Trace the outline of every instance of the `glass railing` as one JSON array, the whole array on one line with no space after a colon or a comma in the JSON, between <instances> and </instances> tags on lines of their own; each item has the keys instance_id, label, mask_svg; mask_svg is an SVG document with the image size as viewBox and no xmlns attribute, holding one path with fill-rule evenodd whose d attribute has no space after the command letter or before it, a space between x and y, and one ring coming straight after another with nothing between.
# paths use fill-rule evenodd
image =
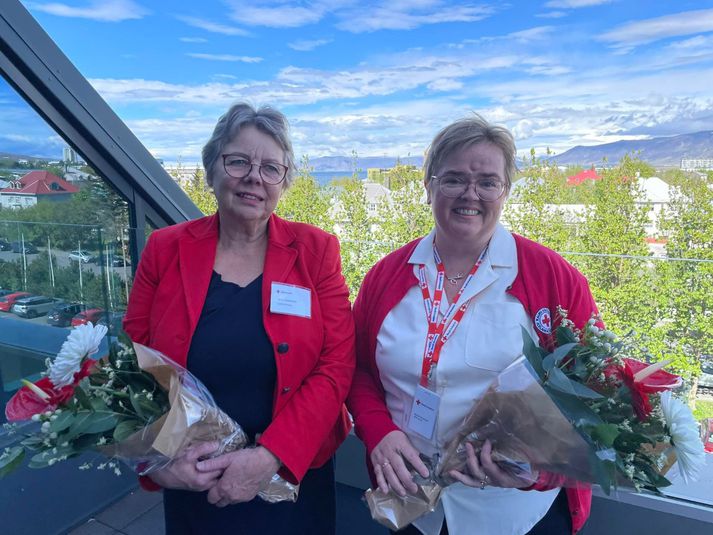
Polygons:
<instances>
[{"instance_id":1,"label":"glass railing","mask_svg":"<svg viewBox=\"0 0 713 535\"><path fill-rule=\"evenodd\" d=\"M19 387L22 379L35 381L46 367L45 359L55 357L71 328L89 322L106 325L113 337L119 334L132 281L132 264L129 252L129 229L123 227L37 223L0 220L0 407L4 407L5 403ZM4 422L4 411L1 412L0 422Z\"/></svg>"}]
</instances>

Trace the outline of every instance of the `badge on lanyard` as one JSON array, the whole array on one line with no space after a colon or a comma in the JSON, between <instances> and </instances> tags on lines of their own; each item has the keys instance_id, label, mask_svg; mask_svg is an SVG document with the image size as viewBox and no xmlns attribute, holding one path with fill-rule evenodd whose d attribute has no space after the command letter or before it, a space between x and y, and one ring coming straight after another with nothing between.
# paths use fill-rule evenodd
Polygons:
<instances>
[{"instance_id":1,"label":"badge on lanyard","mask_svg":"<svg viewBox=\"0 0 713 535\"><path fill-rule=\"evenodd\" d=\"M438 413L440 401L440 395L419 384L417 387L412 406L408 425L410 429L427 439L431 439L434 431Z\"/></svg>"},{"instance_id":2,"label":"badge on lanyard","mask_svg":"<svg viewBox=\"0 0 713 535\"><path fill-rule=\"evenodd\" d=\"M456 330L468 307L470 299L459 306L449 322L448 319L456 308L459 300L465 289L473 278L483 260L487 249L487 245L473 266L453 302L440 320L440 308L443 298L443 289L445 277L445 268L434 243L433 248L437 272L433 300L431 298L427 282L425 265L421 264L419 268L419 286L422 292L428 327L428 332L425 343L420 382L416 389L409 419L409 429L430 440L433 436L438 414L441 396L435 391L436 378L435 373L443 346Z\"/></svg>"}]
</instances>

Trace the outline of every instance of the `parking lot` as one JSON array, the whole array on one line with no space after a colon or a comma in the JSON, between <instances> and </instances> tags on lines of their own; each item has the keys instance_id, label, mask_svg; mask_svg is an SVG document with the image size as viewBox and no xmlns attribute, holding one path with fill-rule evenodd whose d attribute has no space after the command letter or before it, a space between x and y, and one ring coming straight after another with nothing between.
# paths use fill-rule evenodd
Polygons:
<instances>
[{"instance_id":1,"label":"parking lot","mask_svg":"<svg viewBox=\"0 0 713 535\"><path fill-rule=\"evenodd\" d=\"M54 267L77 267L78 262L72 260L68 257L71 252L53 249L52 256L56 259L56 263ZM115 267L108 268L120 277L123 281L131 277L131 265ZM22 258L21 254L10 251L0 251L0 260L4 261L13 262ZM92 262L80 264L84 272L91 272L100 275L102 271L102 267ZM39 254L26 254L28 264L37 258ZM39 251L45 251L47 248L38 247Z\"/></svg>"}]
</instances>

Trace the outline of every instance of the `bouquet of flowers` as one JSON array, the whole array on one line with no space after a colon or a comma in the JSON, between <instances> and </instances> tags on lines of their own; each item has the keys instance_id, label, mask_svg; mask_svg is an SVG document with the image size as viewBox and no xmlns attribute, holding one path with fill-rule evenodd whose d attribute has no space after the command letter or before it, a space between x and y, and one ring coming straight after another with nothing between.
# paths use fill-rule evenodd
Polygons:
<instances>
[{"instance_id":1,"label":"bouquet of flowers","mask_svg":"<svg viewBox=\"0 0 713 535\"><path fill-rule=\"evenodd\" d=\"M533 483L542 472L556 474L560 486L575 486L580 482L598 483L607 495L613 485L655 491L670 484L664 474L676 460L685 483L697 479L705 462L705 455L697 424L686 404L672 396L671 390L683 384L681 378L662 369L666 362L648 364L623 356L636 349L602 328L600 318L592 318L582 330L576 329L564 310L560 309L561 322L555 332L557 347L552 353L536 345L523 328L524 355L499 374L483 396L475 402L456 436L450 441L441 459L436 461L431 481L417 483L445 486L454 482L447 474L452 470L466 471L466 443L472 443L477 453L487 439L492 444L493 458L502 469ZM393 529L399 529L434 508L437 503L437 494L428 486L432 498L406 502L394 493L384 495L378 490L366 491L373 518Z\"/></svg>"},{"instance_id":2,"label":"bouquet of flowers","mask_svg":"<svg viewBox=\"0 0 713 535\"><path fill-rule=\"evenodd\" d=\"M137 473L144 475L162 469L189 447L201 442L217 442L219 447L214 456L248 446L248 440L242 428L219 408L204 385L188 371L157 351L139 344L132 344L127 337L113 343L107 356L96 360L92 358L108 328L89 324L73 329L54 361L47 361L47 375L35 383L26 381L6 405L5 411L8 422L33 421L38 426L18 446L7 448L0 456L0 478L22 465L23 458L30 454L29 468L43 468L92 450L97 451L109 458L97 468L111 468L118 476L121 472L117 459L121 460ZM298 488L276 475L259 495L267 501L295 500ZM91 464L84 464L81 469L91 468Z\"/></svg>"}]
</instances>

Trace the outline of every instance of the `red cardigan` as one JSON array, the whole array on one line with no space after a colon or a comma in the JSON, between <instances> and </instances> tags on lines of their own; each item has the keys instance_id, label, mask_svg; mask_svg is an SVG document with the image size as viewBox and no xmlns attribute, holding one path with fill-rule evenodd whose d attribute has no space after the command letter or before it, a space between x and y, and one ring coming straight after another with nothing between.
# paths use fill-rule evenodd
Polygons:
<instances>
[{"instance_id":1,"label":"red cardigan","mask_svg":"<svg viewBox=\"0 0 713 535\"><path fill-rule=\"evenodd\" d=\"M386 434L399 429L392 420L388 411L375 357L377 335L386 316L403 298L408 290L418 282L408 261L420 238L389 254L375 265L366 276L353 308L356 327L357 367L347 403L354 420L356 433L366 445L368 464L370 453ZM552 348L555 344L551 322L556 320L556 310L558 305L568 310L568 316L578 327L582 327L597 309L585 277L554 251L517 235L513 235L516 241L518 273L508 292L519 300L534 323L542 346ZM591 487L583 483L576 487L566 489L574 533L580 530L588 518L591 506ZM546 490L563 485L564 478L554 474L541 473L532 490Z\"/></svg>"},{"instance_id":2,"label":"red cardigan","mask_svg":"<svg viewBox=\"0 0 713 535\"><path fill-rule=\"evenodd\" d=\"M273 346L277 370L272 422L258 441L279 458L283 465L280 475L293 482L300 481L308 469L321 466L330 458L348 434L351 424L343 402L348 392L354 369L354 329L347 289L341 269L338 241L335 237L310 225L288 222L272 214L268 224L268 240L262 281L263 325ZM132 340L159 350L185 367L189 347L203 307L214 265L218 237L219 219L214 215L155 231L150 235L136 273L123 326ZM271 285L275 280L311 289L311 319L269 312Z\"/></svg>"}]
</instances>

